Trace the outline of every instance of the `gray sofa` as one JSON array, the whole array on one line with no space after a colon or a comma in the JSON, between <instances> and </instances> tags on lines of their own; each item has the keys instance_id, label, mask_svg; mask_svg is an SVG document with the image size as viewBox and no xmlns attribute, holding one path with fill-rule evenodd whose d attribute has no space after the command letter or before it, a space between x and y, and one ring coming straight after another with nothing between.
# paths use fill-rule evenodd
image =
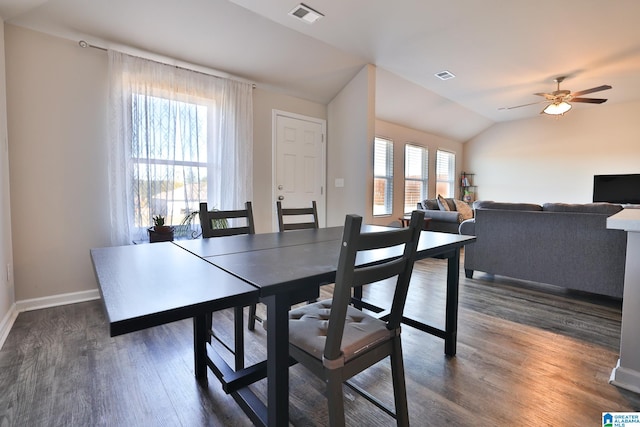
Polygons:
<instances>
[{"instance_id":1,"label":"gray sofa","mask_svg":"<svg viewBox=\"0 0 640 427\"><path fill-rule=\"evenodd\" d=\"M431 231L445 232L458 234L460 224L463 220L462 215L457 211L453 210L449 211L443 210L438 206L437 199L428 199L417 203L417 209L425 212L425 218L430 218L429 229Z\"/></svg>"},{"instance_id":2,"label":"gray sofa","mask_svg":"<svg viewBox=\"0 0 640 427\"><path fill-rule=\"evenodd\" d=\"M606 229L606 219L623 208L619 205L605 203L577 204L549 203L542 205L480 201L474 203L475 217L462 223L458 231L465 235L476 235L477 241L465 247L464 265L466 277L472 278L474 270L526 280L539 282L622 299L624 278L626 249L626 232Z\"/></svg>"}]
</instances>

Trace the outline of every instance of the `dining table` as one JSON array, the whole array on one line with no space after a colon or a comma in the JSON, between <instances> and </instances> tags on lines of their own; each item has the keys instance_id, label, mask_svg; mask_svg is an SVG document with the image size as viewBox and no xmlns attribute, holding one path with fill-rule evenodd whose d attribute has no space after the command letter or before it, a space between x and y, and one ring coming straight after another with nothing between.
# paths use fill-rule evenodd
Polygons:
<instances>
[{"instance_id":1,"label":"dining table","mask_svg":"<svg viewBox=\"0 0 640 427\"><path fill-rule=\"evenodd\" d=\"M314 294L322 284L331 283L335 278L343 227L323 228L199 239L123 247L92 249L91 253L96 274L113 335L190 317L194 318L194 346L195 376L200 381L207 382L207 366L221 383L224 390L234 398L255 425L287 426L289 405L289 365L296 363L288 354L288 312L293 303L300 301L300 295ZM267 356L265 360L235 371L208 342L203 318L206 312L252 304L259 301L267 306L266 336ZM474 242L476 237L445 233L422 231L418 244L417 259L433 257L447 259L445 318L444 330L424 323L419 319L403 317L403 323L444 339L444 354L451 357L456 354L460 249L465 245ZM153 292L155 284L169 289L173 281L180 291L168 290L169 294L186 293L193 299L174 301L171 307L148 305L135 308L135 301L156 298L160 292ZM176 259L167 260L159 273L141 266L126 274L124 264L141 264L152 246L161 246L157 252ZM400 255L399 251L369 251L359 256L356 263L364 265ZM248 386L263 378L267 378L267 403L260 400ZM361 291L354 294L354 305L383 313L383 309L364 299ZM363 231L372 232L389 229L381 226L363 225ZM146 283L143 289L134 289L138 280Z\"/></svg>"}]
</instances>

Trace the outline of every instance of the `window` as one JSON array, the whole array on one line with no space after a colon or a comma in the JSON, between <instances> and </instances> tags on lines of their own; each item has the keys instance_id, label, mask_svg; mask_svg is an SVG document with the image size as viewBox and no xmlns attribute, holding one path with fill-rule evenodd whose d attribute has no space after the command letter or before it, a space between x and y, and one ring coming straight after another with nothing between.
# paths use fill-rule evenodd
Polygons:
<instances>
[{"instance_id":1,"label":"window","mask_svg":"<svg viewBox=\"0 0 640 427\"><path fill-rule=\"evenodd\" d=\"M384 215L391 215L393 208L393 142L389 140L380 138L375 138L374 147L374 189L373 212L373 216Z\"/></svg>"},{"instance_id":2,"label":"window","mask_svg":"<svg viewBox=\"0 0 640 427\"><path fill-rule=\"evenodd\" d=\"M409 144L405 144L405 181L404 212L407 213L416 209L417 203L428 197L428 151L426 148Z\"/></svg>"},{"instance_id":3,"label":"window","mask_svg":"<svg viewBox=\"0 0 640 427\"><path fill-rule=\"evenodd\" d=\"M439 150L437 151L436 166L436 194L444 197L453 198L455 193L455 154L447 151Z\"/></svg>"},{"instance_id":4,"label":"window","mask_svg":"<svg viewBox=\"0 0 640 427\"><path fill-rule=\"evenodd\" d=\"M150 220L153 215L165 215L167 224L179 224L186 215L198 209L199 201L207 201L207 173L209 125L213 103L209 101L209 106L196 103L195 99L183 101L133 92L131 101L132 143L131 156L133 164L133 176L132 183L134 227L145 229L151 225Z\"/></svg>"},{"instance_id":5,"label":"window","mask_svg":"<svg viewBox=\"0 0 640 427\"><path fill-rule=\"evenodd\" d=\"M205 201L214 209L236 209L252 198L252 139L252 84L212 76L175 67L109 50L109 141L108 160L111 245L122 245L146 238L153 216L164 216L166 224L178 226L187 215L197 210L201 201ZM188 233L187 226L176 229L178 235Z\"/></svg>"}]
</instances>

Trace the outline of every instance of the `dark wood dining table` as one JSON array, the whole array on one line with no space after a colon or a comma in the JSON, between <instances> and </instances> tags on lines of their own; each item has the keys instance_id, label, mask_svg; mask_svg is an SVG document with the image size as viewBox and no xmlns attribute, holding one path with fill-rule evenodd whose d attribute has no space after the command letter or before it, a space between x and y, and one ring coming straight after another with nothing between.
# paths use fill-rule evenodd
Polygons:
<instances>
[{"instance_id":1,"label":"dark wood dining table","mask_svg":"<svg viewBox=\"0 0 640 427\"><path fill-rule=\"evenodd\" d=\"M177 280L184 291L207 284L214 288L221 279L225 290L217 299L213 294L203 295L199 303L173 308L179 312L180 316L164 316L154 312L154 307L146 314L154 321L144 322L145 314L128 313L123 307L127 306L127 295L137 293L125 288L135 286L134 280L150 273L144 269L134 271L134 277L120 278L117 284L105 270L120 270L112 264L132 262L137 256L134 250L166 243L132 246L125 258L118 258L115 253L125 249L104 248L92 251L94 265L112 329L121 322L126 321L133 325L127 329L133 330L187 317L194 317L194 334L195 374L200 381L207 381L207 365L221 382L224 390L233 396L255 425L287 426L289 403L289 367L292 362L288 354L288 312L300 291L317 289L320 284L332 282L335 276L342 234L342 226L317 229L179 241L173 242L174 250L167 250L167 255L179 258L181 262L166 262L166 281ZM207 342L203 324L202 310L246 305L258 301L267 305L267 360L237 371L233 370ZM442 330L413 319L403 318L404 323L444 339L444 353L452 357L456 352L459 268L460 248L474 241L476 237L423 231L418 246L418 258L439 257L447 259L447 293L445 326ZM267 377L267 404L256 397L248 385ZM358 259L359 264L373 263L400 253L372 251ZM197 271L191 271L187 277L178 277L187 269L177 265L187 260L190 267L197 266ZM367 308L377 308L356 296L356 303L360 302ZM382 230L386 227L362 226L365 231ZM119 317L112 319L110 313L119 313ZM226 286L238 287L235 293ZM121 333L127 332L116 327L115 331ZM181 255L176 255L175 250L182 251ZM208 264L209 268L203 267L201 263Z\"/></svg>"},{"instance_id":2,"label":"dark wood dining table","mask_svg":"<svg viewBox=\"0 0 640 427\"><path fill-rule=\"evenodd\" d=\"M244 306L257 302L259 294L257 289L243 280L229 274L205 260L194 256L171 242L160 242L151 244L96 248L90 252L104 307L109 321L110 335L116 336L184 319L193 318L194 326L194 361L196 378L206 378L206 355L207 329L205 318L208 313L231 307Z\"/></svg>"}]
</instances>

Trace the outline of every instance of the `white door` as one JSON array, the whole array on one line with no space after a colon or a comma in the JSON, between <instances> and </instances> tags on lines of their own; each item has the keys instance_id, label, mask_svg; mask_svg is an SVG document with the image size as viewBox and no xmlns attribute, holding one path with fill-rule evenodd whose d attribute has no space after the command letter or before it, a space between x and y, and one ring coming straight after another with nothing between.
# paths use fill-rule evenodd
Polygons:
<instances>
[{"instance_id":1,"label":"white door","mask_svg":"<svg viewBox=\"0 0 640 427\"><path fill-rule=\"evenodd\" d=\"M310 207L313 200L317 203L319 226L324 227L326 223L325 163L326 153L325 135L326 131L326 121L319 119L274 110L274 187L273 191L274 197L273 205L274 213L274 230L278 230L275 212L275 200L281 200L283 207Z\"/></svg>"}]
</instances>

